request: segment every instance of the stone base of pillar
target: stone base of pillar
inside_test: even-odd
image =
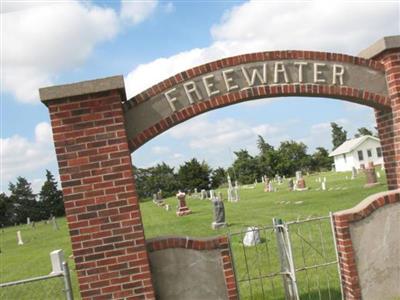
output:
[[[220,223],[214,222],[212,222],[212,229],[215,229],[213,230],[220,228],[226,227],[228,225],[224,222]]]
[[[185,206],[186,207],[180,207],[176,213],[177,216],[184,216],[192,213],[192,212],[189,208]]]

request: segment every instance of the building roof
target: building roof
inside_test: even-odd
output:
[[[329,154],[330,157],[335,156],[342,154],[348,153],[352,151],[367,140],[368,139],[372,139],[378,142],[380,142],[381,141],[377,138],[369,135],[365,136],[361,136],[361,137],[349,140],[346,141],[333,151]]]

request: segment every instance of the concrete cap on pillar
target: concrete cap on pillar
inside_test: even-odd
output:
[[[39,93],[41,101],[46,104],[47,101],[65,98],[70,97],[107,91],[112,90],[121,89],[123,92],[124,99],[126,99],[125,93],[124,80],[122,75],[98,79],[69,84],[55,86],[42,88],[39,89]]]
[[[400,48],[400,35],[395,35],[397,36],[392,36],[384,37],[379,40],[369,47],[361,51],[358,55],[360,57],[367,59],[371,59],[377,56],[383,52],[391,49]]]

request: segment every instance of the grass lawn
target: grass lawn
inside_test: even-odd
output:
[[[225,203],[227,227],[216,231],[211,229],[212,215],[212,204],[208,201],[188,198],[187,203],[193,214],[183,217],[177,217],[174,212],[178,201],[174,198],[165,199],[171,207],[170,211],[159,208],[150,201],[140,202],[146,238],[168,235],[187,235],[195,237],[213,236],[228,233],[236,233],[249,226],[270,226],[274,217],[288,221],[307,218],[311,216],[325,216],[329,213],[352,207],[368,196],[387,189],[383,171],[379,171],[382,175],[379,180],[381,184],[372,188],[364,189],[365,178],[360,174],[355,180],[345,179],[351,177],[351,173],[324,173],[304,177],[310,190],[302,192],[288,192],[287,182],[276,186],[279,190],[274,193],[264,193],[262,184],[258,184],[254,189],[240,189],[240,201],[236,203]],[[51,270],[49,253],[56,249],[63,249],[67,258],[72,252],[65,219],[61,217],[58,221],[61,230],[55,231],[52,226],[39,222],[34,229],[25,225],[6,228],[1,232],[0,247],[0,283],[48,274]],[[232,247],[235,258],[237,275],[239,279],[280,270],[276,257],[267,262],[266,252],[269,244],[271,254],[276,252],[273,233],[267,228],[261,232],[263,243],[252,249],[246,249],[251,270],[246,272],[246,265],[243,256],[242,235],[232,235]],[[47,294],[61,283],[48,282],[22,286],[23,290],[14,288],[0,289],[0,299],[62,299],[61,293],[50,296],[43,296],[36,292],[44,289]],[[316,261],[300,261],[304,258],[314,259],[307,245],[301,245],[301,239],[296,240],[298,228],[293,227],[293,243],[296,247],[294,255],[300,259],[296,265],[311,264]],[[268,279],[260,280],[258,287],[252,286],[254,299],[260,299],[262,292],[269,293],[274,288],[279,291],[281,284],[280,278],[276,278],[275,283]],[[299,279],[302,284],[299,289],[306,295],[307,285],[316,284],[312,276],[322,277],[327,274],[310,273],[302,272]],[[328,191],[316,191],[321,185],[314,180],[319,177],[326,177]],[[243,299],[249,298],[249,288],[245,280],[240,286]],[[329,226],[321,222],[321,231],[329,244]],[[24,246],[16,246],[16,230],[21,230]],[[75,272],[71,272],[76,300],[79,299]],[[299,230],[307,230],[307,234],[314,233],[318,234],[318,228],[303,228]],[[326,247],[328,257],[334,256],[334,252]],[[68,259],[71,270],[74,270],[73,260]],[[270,269],[262,269],[260,265],[270,265]],[[323,245],[318,245],[316,250],[323,251]],[[314,295],[307,295],[306,299],[314,299]],[[321,282],[320,289],[324,292],[325,286]],[[226,189],[222,189],[223,195],[226,200]],[[273,299],[281,299],[279,294]]]

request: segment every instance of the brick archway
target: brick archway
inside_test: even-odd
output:
[[[123,77],[119,76],[67,85],[40,89],[40,97],[49,109],[73,252],[77,270],[81,295],[85,299],[155,299],[155,295],[141,217],[132,170],[131,152],[152,138],[175,125],[201,113],[220,107],[257,98],[291,96],[307,96],[336,98],[374,107],[382,147],[389,190],[400,188],[400,37],[389,37],[379,41],[356,57],[340,54],[303,51],[282,51],[257,53],[227,58],[185,71],[164,81],[131,99],[126,99]],[[214,78],[223,78],[219,83]],[[253,72],[259,67],[258,75]]]

